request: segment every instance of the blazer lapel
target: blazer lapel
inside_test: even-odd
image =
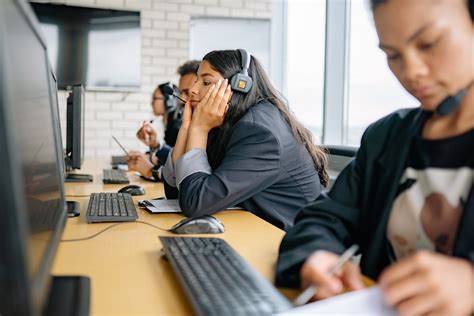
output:
[[[393,201],[395,197],[398,187],[400,178],[402,174],[406,163],[411,142],[416,135],[419,135],[422,126],[427,116],[426,112],[420,111],[416,115],[415,119],[407,122],[399,130],[399,134],[389,141],[391,145],[377,161],[377,167],[373,170],[381,170],[378,176],[380,180],[376,193],[372,197],[374,201],[373,207],[379,218],[377,227],[375,231],[375,236],[383,236],[383,238],[374,238],[369,247],[367,254],[379,254],[375,256],[370,255],[365,258],[366,264],[371,267],[370,270],[380,273],[383,267],[389,264],[388,252],[389,253],[388,241],[386,237],[387,223]]]
[[[460,222],[456,240],[454,247],[453,255],[461,257],[468,258],[472,261],[474,261],[474,231],[473,227],[474,223],[474,184],[472,187],[466,203],[464,209]]]

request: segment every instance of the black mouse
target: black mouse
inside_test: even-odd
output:
[[[170,230],[172,233],[179,234],[203,234],[208,233],[212,234],[223,233],[225,229],[223,223],[218,219],[210,215],[204,215],[196,217],[186,218],[174,225]]]
[[[123,187],[119,191],[118,189],[118,193],[128,193],[132,195],[132,196],[145,195],[145,190],[141,187],[137,185],[132,185],[134,184]]]

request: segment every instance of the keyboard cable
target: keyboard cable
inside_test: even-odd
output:
[[[87,237],[82,238],[68,239],[63,239],[59,241],[62,242],[73,242],[89,240],[94,238],[100,235],[106,231],[120,225],[127,224],[139,223],[142,224],[147,225],[161,231],[165,231],[167,232],[171,230],[163,228],[162,228],[152,224],[142,221],[135,221],[131,222],[122,222],[111,225],[92,235]]]

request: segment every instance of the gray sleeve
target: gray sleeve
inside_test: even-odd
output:
[[[177,187],[176,182],[174,166],[172,158],[173,147],[169,153],[165,164],[163,168],[163,177],[168,184],[173,187]]]
[[[222,161],[218,167],[211,172],[204,170],[202,162],[207,161],[202,155],[199,159],[200,170],[196,167],[195,172],[181,179],[179,201],[183,213],[188,216],[197,216],[205,214],[212,214],[230,206],[236,205],[246,200],[272,185],[278,178],[280,170],[280,146],[278,140],[268,128],[249,122],[240,122],[234,127]]]
[[[212,170],[209,164],[206,151],[200,148],[194,148],[187,152],[176,161],[176,169],[175,173],[176,179],[175,179],[178,189],[180,189],[180,185],[183,180],[190,175],[195,173],[202,172],[208,174],[212,174]]]

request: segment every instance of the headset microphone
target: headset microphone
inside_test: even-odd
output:
[[[165,85],[164,87],[163,85],[163,92],[169,95],[171,95],[179,99],[181,102],[186,103],[187,101],[183,99],[178,95],[176,93],[173,88],[169,85]]]
[[[465,89],[463,89],[454,95],[449,96],[442,101],[438,106],[435,111],[438,115],[444,116],[447,115],[452,112],[460,105],[461,101],[465,94]]]
[[[462,99],[473,82],[471,82],[466,88],[462,89],[455,94],[447,97],[438,105],[435,111],[438,115],[444,116],[449,114],[456,110],[457,108],[461,103]]]

